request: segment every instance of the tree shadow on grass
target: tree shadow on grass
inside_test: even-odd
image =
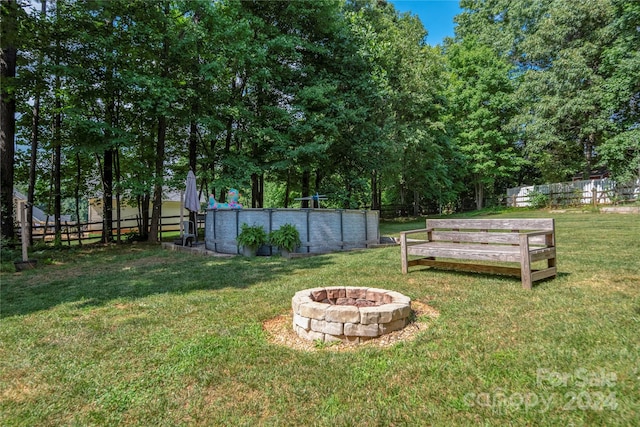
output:
[[[2,274],[0,292],[0,318],[23,315],[52,308],[61,304],[79,302],[75,307],[100,306],[112,300],[144,298],[151,295],[168,293],[179,294],[202,290],[221,290],[226,288],[245,289],[263,282],[276,281],[281,277],[294,274],[298,270],[320,269],[332,263],[330,257],[322,255],[288,261],[279,257],[258,257],[254,258],[234,257],[209,257],[151,249],[133,252],[129,250],[111,250],[106,253],[70,259],[51,265],[41,265],[36,269],[21,273]]]

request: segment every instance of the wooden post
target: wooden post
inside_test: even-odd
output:
[[[407,239],[406,234],[401,232],[400,234],[401,246],[401,255],[402,273],[407,275],[408,271],[408,264],[407,243]]]
[[[528,236],[523,233],[519,235],[520,250],[521,266],[521,281],[523,289],[532,290],[531,260],[529,250],[529,245]]]
[[[597,205],[597,190],[598,189],[594,188],[591,190],[592,194],[592,203],[595,208]]]
[[[179,224],[180,237],[184,236],[184,235],[189,233],[189,230],[184,230],[183,228],[184,222],[183,218],[184,198],[184,191],[181,190],[180,193],[180,226]]]
[[[22,261],[28,261],[28,253],[27,248],[28,244],[27,227],[27,207],[25,202],[21,201],[19,205],[21,217],[21,232],[22,254]]]

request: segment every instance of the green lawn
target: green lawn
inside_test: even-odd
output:
[[[634,215],[513,211],[491,217],[556,217],[559,278],[537,284],[532,291],[523,290],[517,278],[413,268],[407,276],[401,274],[398,246],[288,260],[277,257],[225,258],[195,256],[147,245],[100,246],[41,252],[39,268],[24,273],[0,273],[0,422],[3,426],[118,425],[178,426],[183,425],[338,425],[342,426],[439,425],[518,425],[631,426],[640,424],[640,216]],[[439,318],[420,319],[429,325],[413,340],[387,348],[365,347],[350,352],[321,348],[309,353],[269,343],[261,323],[288,312],[294,292],[310,287],[348,284],[397,290],[440,311]],[[424,226],[422,221],[381,223],[383,235]]]

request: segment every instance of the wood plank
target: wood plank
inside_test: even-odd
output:
[[[549,248],[544,248],[531,251],[530,257],[532,262],[540,261],[550,259],[555,259],[556,255],[556,250],[554,246]]]
[[[411,261],[416,263],[412,265],[420,265],[443,269],[493,274],[507,275],[516,277],[520,277],[521,272],[519,267],[498,266],[462,263],[436,260],[424,259],[419,259]]]
[[[514,229],[523,230],[554,230],[554,219],[550,218],[545,218],[541,219],[426,219],[427,228],[450,228],[477,230],[483,229],[498,230],[505,230],[509,231]]]
[[[430,240],[435,241],[445,241],[471,243],[478,243],[507,244],[511,245],[515,244],[519,244],[519,237],[520,233],[504,232],[485,232],[465,231],[461,232],[451,231],[432,231]],[[530,237],[529,241],[531,245],[545,246],[547,241],[546,235]]]
[[[424,243],[408,247],[408,254],[412,255],[430,257],[438,257],[458,259],[480,260],[502,262],[520,262],[520,251],[518,246],[486,246],[474,244],[466,244],[468,245],[436,242],[429,243]]]
[[[548,278],[557,276],[557,272],[555,267],[551,267],[553,268],[542,269],[544,270],[533,271],[531,275],[532,279],[533,282]]]

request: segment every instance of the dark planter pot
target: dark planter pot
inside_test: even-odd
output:
[[[258,248],[256,247],[243,246],[243,248],[242,252],[245,257],[254,257],[258,254],[257,253]]]
[[[31,260],[21,261],[15,261],[14,264],[15,267],[17,272],[19,272],[36,268],[37,264],[37,260],[35,259],[29,259]]]
[[[291,256],[291,252],[289,250],[282,248],[280,248],[280,253],[281,257],[289,259]]]

